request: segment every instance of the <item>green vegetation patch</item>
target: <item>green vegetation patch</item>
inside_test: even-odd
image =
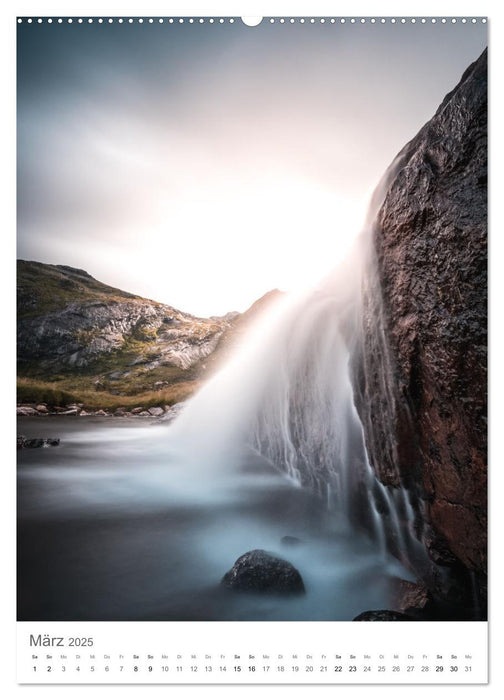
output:
[[[46,403],[49,407],[64,406],[73,403],[82,403],[85,410],[114,410],[120,407],[130,409],[139,406],[146,408],[157,406],[171,405],[185,400],[195,393],[200,387],[202,383],[198,380],[181,382],[164,388],[159,391],[146,391],[133,396],[118,396],[105,391],[98,391],[77,387],[72,391],[65,390],[57,383],[35,381],[27,378],[17,378],[17,403],[26,404]]]
[[[78,395],[72,392],[66,391],[59,387],[57,383],[38,382],[30,379],[22,378],[18,378],[17,383],[17,403],[45,403],[51,406],[62,406],[72,403],[78,402]]]
[[[84,271],[64,266],[49,265],[32,261],[17,260],[17,292],[18,318],[26,318],[64,309],[71,302],[82,302],[94,300],[120,301],[126,299],[140,299],[140,297],[106,285],[93,278]]]

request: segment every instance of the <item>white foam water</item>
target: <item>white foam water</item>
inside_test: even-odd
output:
[[[231,464],[238,459],[245,445],[249,445],[294,483],[312,490],[325,501],[326,507],[335,517],[367,532],[385,557],[388,549],[406,562],[412,552],[417,559],[424,549],[415,532],[415,517],[408,492],[402,487],[383,486],[369,464],[362,425],[355,407],[350,371],[351,354],[360,326],[362,284],[373,271],[372,233],[376,217],[390,183],[402,163],[399,158],[389,169],[373,196],[364,229],[346,263],[329,274],[317,288],[296,296],[286,296],[250,328],[240,349],[229,363],[191,400],[171,429],[171,437],[188,459],[205,463],[209,469]],[[385,378],[383,392],[388,395]]]
[[[391,553],[406,563],[411,552],[423,548],[415,535],[413,510],[407,490],[382,485],[368,461],[362,425],[354,404],[349,362],[359,329],[361,283],[372,262],[369,231],[375,218],[371,213],[367,229],[346,264],[328,275],[318,288],[296,296],[283,296],[250,328],[234,357],[188,402],[173,423],[141,424],[131,418],[123,423],[89,418],[49,417],[51,433],[61,438],[60,447],[46,450],[23,450],[19,456],[19,545],[23,555],[19,565],[19,619],[36,620],[129,619],[160,620],[350,620],[362,611],[389,607],[392,577],[413,578]],[[307,595],[283,599],[273,595],[231,594],[218,583],[240,555],[251,549],[267,549],[292,562],[301,571]],[[24,419],[22,434],[37,436],[41,423]],[[375,195],[375,211],[384,194]]]

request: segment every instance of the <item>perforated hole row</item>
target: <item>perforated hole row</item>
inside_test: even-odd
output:
[[[333,18],[320,17],[314,18],[294,17],[284,18],[273,17],[264,19],[272,24],[278,23],[283,24],[319,24],[341,24],[384,24],[388,23],[395,24],[413,24],[418,23],[422,24],[433,23],[450,24],[461,23],[487,23],[487,18],[467,18],[463,17],[451,18],[434,17],[430,18],[395,18],[391,17],[371,18]],[[236,21],[241,21],[240,18],[212,18],[208,17],[192,18],[177,17],[173,18],[152,18],[132,17],[120,18],[116,17],[104,18],[50,18],[46,17],[40,18],[23,18],[19,17],[16,21],[20,24],[24,22],[30,24],[34,23],[81,24],[111,24],[115,23],[122,24],[165,24],[192,24],[197,23],[222,24],[227,23],[232,24]]]

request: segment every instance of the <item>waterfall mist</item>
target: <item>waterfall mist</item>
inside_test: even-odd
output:
[[[373,234],[376,217],[390,183],[403,163],[399,157],[391,166],[372,196],[364,228],[347,260],[323,279],[317,288],[279,301],[250,328],[241,347],[230,361],[188,404],[172,428],[172,436],[179,448],[206,469],[230,467],[240,459],[244,446],[248,445],[296,484],[310,490],[320,498],[328,512],[343,527],[366,532],[385,557],[388,551],[418,572],[423,568],[426,559],[418,521],[412,502],[413,497],[399,482],[393,487],[383,485],[376,476],[368,460],[362,425],[355,407],[351,377],[351,356],[362,332],[361,303],[363,286],[374,273]],[[382,313],[380,303],[377,299],[377,312]],[[384,377],[392,370],[384,367]]]
[[[362,426],[353,401],[352,360],[362,328],[360,290],[372,271],[370,227],[375,215],[370,213],[369,224],[345,264],[329,274],[316,289],[292,296],[270,294],[268,307],[235,341],[242,340],[233,356],[184,407],[173,423],[143,423],[134,418],[108,422],[92,416],[64,421],[68,416],[48,417],[64,448],[60,450],[21,450],[18,469],[19,547],[25,554],[19,564],[19,619],[30,620],[352,620],[364,610],[389,608],[393,603],[394,578],[410,579],[423,550],[409,492],[399,484],[386,486],[378,480],[368,460]],[[284,597],[272,594],[228,591],[219,583],[241,554],[261,548],[289,561],[303,577],[305,595]],[[23,433],[36,438],[38,421],[24,420]],[[379,207],[383,192],[374,201]]]

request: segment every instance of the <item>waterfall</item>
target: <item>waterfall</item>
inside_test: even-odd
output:
[[[368,533],[382,552],[390,552],[417,571],[426,557],[418,527],[418,510],[413,507],[412,496],[402,485],[386,486],[379,481],[369,462],[362,425],[355,407],[350,366],[352,352],[361,330],[361,295],[366,276],[373,273],[372,235],[375,219],[391,181],[403,162],[398,158],[389,169],[373,195],[364,229],[345,264],[334,270],[314,290],[295,296],[286,296],[274,305],[249,331],[241,348],[224,368],[191,400],[172,428],[196,458],[217,468],[236,460],[244,443],[249,445],[301,487],[309,488],[325,500],[329,511],[352,526]]]

